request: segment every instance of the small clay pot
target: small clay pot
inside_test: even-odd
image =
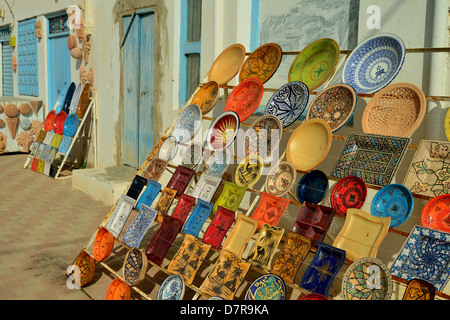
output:
[[[31,111],[32,110],[30,104],[28,103],[22,103],[21,105],[20,103],[19,109],[20,113],[24,115],[28,115]]]
[[[4,111],[6,115],[7,116],[11,118],[16,116],[19,112],[19,110],[15,104],[13,103],[9,103],[5,105]]]

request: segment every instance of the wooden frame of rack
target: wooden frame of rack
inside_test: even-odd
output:
[[[165,132],[136,174],[141,175],[145,169],[156,155],[165,139],[169,136],[172,131],[176,121],[175,119]],[[438,48],[412,48],[406,49],[406,53],[427,53],[441,52],[450,53],[450,47],[442,47]],[[336,74],[342,66],[352,50],[340,50],[342,56],[334,72],[325,84],[325,88],[329,85]],[[117,203],[116,202],[111,209],[92,236],[88,244],[82,250],[93,256],[88,250],[95,238],[96,233],[101,227],[105,226]],[[257,202],[264,189],[257,190],[249,187],[246,191],[257,195],[246,212],[247,217]],[[426,96],[427,101],[450,101],[450,96]],[[108,266],[107,261],[97,262],[107,270],[115,277],[122,278],[118,273]],[[190,103],[197,92],[208,80],[208,73],[200,83],[198,87],[191,96],[186,105]],[[394,228],[389,228],[389,232],[405,237],[408,237],[410,233]],[[150,296],[141,290],[135,287],[129,287],[145,299],[153,300]],[[164,268],[148,260],[149,268],[154,267],[170,276],[170,273]],[[219,87],[223,88],[225,100],[228,96],[228,90],[236,88],[234,86],[224,85]],[[189,288],[196,292],[195,299],[201,295],[201,291],[198,287],[191,285],[185,285]],[[436,291],[436,296],[440,297],[450,301],[450,295],[443,292]],[[396,276],[392,276],[393,280],[406,286],[408,281]],[[306,293],[309,292],[295,284],[288,284],[289,287]],[[413,197],[428,200],[433,198],[413,193]],[[301,51],[290,51],[281,53],[284,55],[298,55]],[[366,184],[367,188],[376,190],[381,189],[381,186]],[[131,249],[119,240],[115,239],[115,243],[126,249]],[[301,207],[302,203],[291,199],[290,205]],[[333,135],[333,140],[345,140],[346,136]],[[358,94],[358,97],[362,97],[369,98],[375,94]],[[278,89],[270,88],[264,88],[264,92],[274,92]],[[169,164],[165,170],[172,173],[169,169],[175,169],[176,166]],[[203,120],[212,121],[216,118],[204,116]],[[260,273],[265,272],[252,266],[252,270]],[[329,180],[339,181],[340,179],[334,177],[328,176]],[[81,288],[85,293],[93,299],[86,288]],[[408,149],[417,149],[417,145],[409,145]],[[283,129],[283,132],[292,132],[294,129]],[[194,177],[199,177],[202,172],[196,172]],[[250,126],[250,123],[240,122],[244,126]],[[335,215],[339,219],[345,219],[345,216]],[[310,253],[314,253],[317,249],[312,247]],[[348,265],[352,263],[349,259],[345,259]],[[305,174],[306,172],[297,170],[298,173]],[[314,90],[309,94],[318,94]],[[125,194],[128,191],[129,185],[124,191]],[[154,223],[158,223],[156,218]],[[147,273],[145,277],[150,277]],[[179,235],[183,235],[180,231]],[[281,244],[285,238],[283,237]]]

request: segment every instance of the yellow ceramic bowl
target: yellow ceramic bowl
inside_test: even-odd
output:
[[[288,161],[293,164],[296,170],[307,172],[318,166],[325,158],[328,153],[331,146],[332,138],[332,132],[328,123],[321,119],[310,119],[299,125],[291,135],[286,148],[286,156]]]
[[[240,44],[233,44],[227,48],[216,58],[209,71],[208,76],[209,81],[215,81],[220,85],[218,86],[227,84],[230,80],[236,76],[245,60],[246,54],[245,47]]]

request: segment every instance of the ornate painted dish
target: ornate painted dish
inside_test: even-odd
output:
[[[68,87],[66,82],[65,81],[63,88],[60,92],[59,96],[54,109],[57,114],[63,109],[65,100],[67,93]]]
[[[73,137],[78,129],[79,122],[79,118],[75,115],[77,114],[69,114],[66,119],[64,123],[63,133],[64,135],[69,137]]]
[[[268,273],[261,276],[254,281],[250,286],[247,291],[245,296],[245,300],[286,300],[287,291],[286,286],[282,278],[275,274]]]
[[[389,184],[378,191],[372,200],[371,207],[371,214],[380,217],[391,217],[390,227],[393,228],[398,226],[405,222],[410,216],[412,212],[414,203],[413,197],[410,191],[404,186],[400,184]]]
[[[267,272],[272,264],[272,260],[275,254],[278,249],[278,246],[282,239],[284,232],[284,228],[280,227],[276,227],[265,223],[263,223],[260,230],[259,234],[252,247],[247,257],[247,261],[252,263],[252,266],[259,269]]]
[[[129,287],[124,281],[119,278],[115,278],[110,284],[107,291],[106,300],[130,300],[130,291]]]
[[[282,137],[282,129],[283,129],[281,121],[275,115],[264,115],[255,121],[246,132],[245,137],[244,151],[246,156],[254,154],[257,154],[264,160],[272,156],[278,147]]]
[[[109,257],[112,251],[114,244],[114,238],[111,232],[109,232],[106,228],[102,227],[97,231],[93,246],[93,254],[96,261],[99,262],[103,261]]]
[[[159,289],[157,295],[157,300],[182,300],[184,296],[185,290],[185,285],[183,279],[178,274],[174,274],[169,276],[164,280]]]
[[[325,120],[330,126],[333,133],[337,131],[345,125],[352,116],[357,105],[358,97],[355,90],[350,85],[344,84],[336,84],[325,89],[315,97],[308,110],[306,117],[307,120],[317,118]]]
[[[69,108],[75,91],[76,87],[75,83],[73,81],[69,86],[68,90],[67,91],[66,96],[64,100],[63,106],[61,111],[65,111],[67,115],[69,112]]]
[[[45,120],[44,123],[44,130],[48,132],[52,131],[54,128],[55,119],[57,114],[55,110],[51,110],[47,115]]]
[[[215,60],[212,65],[208,73],[208,80],[217,82],[219,86],[225,85],[232,79],[236,76],[245,60],[246,51],[244,46],[240,44],[233,44],[225,49]]]
[[[390,217],[376,217],[360,209],[348,208],[346,218],[343,227],[334,241],[333,246],[345,250],[348,258],[353,261],[357,260],[364,257],[376,257],[379,248],[388,231],[391,219]]]
[[[281,198],[275,196],[271,194],[266,192],[262,192],[261,197],[259,203],[257,207],[252,214],[252,218],[258,221],[258,227],[261,228],[264,223],[269,224],[267,225],[277,226],[288,206],[290,201],[289,199]]]
[[[288,81],[301,81],[308,86],[309,90],[313,90],[317,88],[327,80],[333,73],[339,60],[340,53],[340,49],[338,44],[335,40],[327,38],[319,39],[311,43],[302,50],[295,58],[291,65],[288,76]]]
[[[387,267],[380,259],[368,257],[364,257],[355,261],[349,266],[344,275],[342,283],[342,292],[345,300],[390,300],[393,290],[393,282],[392,277]]]
[[[76,113],[80,120],[83,119],[84,116],[89,106],[91,98],[91,87],[89,83],[86,83],[84,86],[80,96],[76,111]]]
[[[183,227],[182,233],[186,234],[190,234],[194,236],[194,237],[198,237],[201,230],[206,220],[210,215],[213,209],[213,204],[202,200],[198,199],[196,205],[194,209],[187,219]]]
[[[263,96],[264,92],[263,84],[260,79],[254,78],[248,78],[237,85],[230,94],[227,99],[225,105],[225,111],[233,111],[237,113],[241,122],[249,118],[256,110],[259,106]]]
[[[177,204],[175,208],[172,213],[172,217],[173,217],[179,220],[184,224],[188,215],[190,214],[191,210],[194,205],[196,201],[196,198],[186,194],[182,194],[184,195],[181,195]]]
[[[178,141],[175,136],[171,135],[164,140],[159,150],[158,157],[158,158],[166,161],[170,161],[171,160],[176,156],[178,148]]]
[[[172,135],[176,138],[178,142],[185,142],[190,140],[198,133],[201,128],[202,118],[202,112],[199,106],[195,104],[190,104],[183,108],[180,112],[176,121]]]
[[[63,135],[64,129],[64,125],[67,117],[67,113],[65,111],[61,111],[56,115],[54,123],[54,132],[57,134]]]
[[[150,207],[151,207],[154,201],[157,197],[159,194],[161,190],[161,184],[158,182],[151,180],[149,180],[146,188],[142,194],[140,196],[135,207],[138,210],[140,210],[142,204],[144,204]]]
[[[82,85],[83,84],[79,83],[73,95],[69,109],[68,115],[69,114],[73,114],[77,112],[76,111],[81,94],[82,89]]]
[[[216,214],[207,228],[203,236],[202,241],[205,243],[210,245],[217,250],[221,250],[222,242],[231,226],[235,220],[235,212],[219,206],[218,207]]]
[[[134,206],[136,200],[122,193],[121,195],[114,208],[114,209],[105,226],[105,228],[109,230],[117,240]]]
[[[158,182],[165,170],[168,164],[168,160],[161,159],[157,157],[156,157],[151,160],[143,175],[143,177],[147,179],[148,181],[152,180]]]
[[[73,140],[71,137],[63,136],[63,137],[60,144],[59,143],[58,152],[62,154],[66,154],[68,152]]]
[[[434,285],[436,291],[441,291],[446,285],[449,279],[450,271],[450,237],[448,233],[419,226],[415,226],[405,242],[391,268],[391,274],[407,280],[411,280],[417,278],[424,280]]]
[[[176,196],[180,197],[185,191],[195,173],[196,172],[192,169],[187,168],[180,165],[176,169],[166,186],[166,187],[171,189],[176,190]]]
[[[192,194],[194,197],[202,200],[207,202],[211,202],[222,180],[222,178],[205,173],[202,173],[196,185]]]
[[[303,203],[305,202],[317,204],[323,200],[328,190],[328,184],[329,186],[328,178],[324,172],[320,170],[312,170],[304,175],[300,180],[297,187],[297,197],[300,202]]]
[[[278,197],[281,197],[288,193],[295,183],[297,173],[294,167],[290,162],[284,161],[273,167],[267,176],[265,184],[265,190],[270,193]]]
[[[20,127],[24,130],[29,130],[32,124],[31,120],[27,118],[21,118],[20,121]],[[0,121],[0,127],[4,127],[3,126]]]
[[[223,181],[223,188],[221,193],[214,204],[213,212],[216,212],[219,205],[225,208],[236,212],[237,211],[244,196],[247,190],[248,186],[244,185],[245,186],[240,186],[236,184],[229,181]]]
[[[130,248],[134,247],[138,248],[140,244],[147,231],[156,218],[157,212],[156,210],[145,204],[141,204],[140,207],[139,212],[137,216],[132,222],[126,231],[123,237],[122,242]]]
[[[367,193],[367,188],[364,182],[361,178],[354,176],[349,176],[342,179],[334,186],[330,197],[331,205],[336,211],[338,214],[345,215],[348,208],[356,208],[358,209],[362,207],[366,199]]]
[[[203,158],[203,149],[202,144],[197,142],[198,143],[193,143],[189,146],[186,149],[183,156],[182,161],[182,166],[186,167],[190,169],[195,169],[202,162]]]
[[[231,156],[227,149],[223,149],[225,150],[220,150],[215,152],[205,161],[204,172],[205,173],[209,175],[217,177],[221,177],[225,171],[226,171],[231,160]]]
[[[435,290],[434,286],[430,283],[424,280],[418,279],[413,279],[408,282],[407,288],[404,293],[402,300],[434,300],[435,294]]]
[[[140,283],[144,278],[147,270],[148,262],[146,257],[142,251],[136,248],[131,248],[127,253],[124,260],[123,267],[123,277],[125,282],[130,286],[134,286]]]
[[[82,287],[90,283],[92,280],[94,276],[95,272],[95,259],[88,254],[88,253],[83,250],[82,250],[77,257],[74,264],[79,267],[80,274],[79,275],[79,279],[75,278],[76,283],[80,286]]]
[[[208,131],[206,139],[206,145],[209,150],[222,150],[228,148],[232,144],[236,137],[239,130],[240,124],[240,119],[237,113],[233,111],[226,111],[216,118],[212,123]]]
[[[405,178],[403,184],[414,194],[422,195],[430,197],[435,197],[444,194],[450,194],[450,186],[449,181],[450,173],[446,170],[450,163],[450,142],[426,140],[421,140],[414,156],[412,160]]]
[[[367,184],[382,186],[388,185],[394,176],[402,160],[410,142],[409,138],[392,137],[364,134],[360,134],[350,133],[332,170],[330,175],[334,177],[342,179],[348,176],[356,176],[360,178]]]
[[[392,84],[378,92],[369,102],[365,108],[362,118],[362,126],[363,132],[389,136],[404,137],[410,137],[420,125],[425,115],[427,107],[427,103],[425,95],[421,89],[413,84],[402,82]]]
[[[450,232],[450,194],[442,194],[428,201],[424,207],[422,211],[421,218],[421,226],[445,232]]]
[[[356,47],[348,57],[344,66],[343,73],[343,82],[349,84],[359,93],[373,93],[379,91],[390,83],[397,75],[401,69],[406,55],[405,47],[403,41],[397,36],[393,34],[378,34],[367,39]]]
[[[201,110],[203,115],[205,115],[212,111],[218,101],[219,97],[219,86],[217,82],[213,81],[209,81],[209,82],[200,87],[198,91],[196,92],[194,98],[193,96],[192,104],[195,104],[199,106]]]
[[[328,123],[321,119],[312,119],[304,122],[296,128],[290,137],[286,147],[286,153],[287,161],[293,164],[297,170],[306,172],[311,170],[318,166],[325,158],[329,151],[332,141],[332,132]]]
[[[264,168],[263,162],[260,156],[256,154],[248,156],[246,156],[241,162],[236,169],[235,174],[235,183],[240,186],[246,186],[251,187],[257,183],[261,176]]]
[[[300,117],[306,108],[309,100],[309,94],[308,87],[303,82],[297,81],[293,81],[281,86],[270,98],[266,105],[265,113],[266,115],[271,114],[277,116],[281,121],[284,128],[288,127]]]
[[[268,43],[261,46],[255,50],[248,56],[243,65],[240,71],[239,76],[239,83],[249,78],[256,78],[260,80],[263,84],[269,80],[277,70],[280,64],[282,57],[282,51],[281,47],[277,44],[273,43]]]
[[[226,251],[231,253],[237,257],[241,259],[247,244],[253,236],[258,226],[258,221],[243,214],[237,211],[236,217],[236,221],[234,225],[231,229],[229,234],[222,248],[222,252]]]

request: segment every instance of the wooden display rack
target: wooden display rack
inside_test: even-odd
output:
[[[113,267],[112,264],[119,263],[123,263],[123,257],[121,258],[114,252],[128,251],[130,248],[121,241],[115,238],[115,247],[110,257],[104,261],[100,262],[95,262],[96,266],[100,266],[114,278],[118,278],[123,279],[117,266]],[[138,171],[136,175],[142,175],[146,168],[157,154],[163,142],[171,133],[177,120],[175,119],[166,131]],[[118,202],[116,202],[90,238],[90,240],[82,250],[94,258],[91,250],[97,232],[100,228],[105,226],[110,216],[113,212]],[[244,214],[249,216],[265,188],[257,190],[249,187],[246,191],[256,196]],[[406,53],[445,52],[450,52],[450,47],[442,48],[420,48],[406,49]],[[153,278],[149,273],[150,269],[154,268],[157,272],[161,272],[168,277],[171,273],[164,268],[148,260],[148,267],[145,279],[149,279],[153,283]],[[324,86],[328,87],[332,80],[338,71],[342,66],[352,50],[340,50],[342,56],[333,74]],[[151,295],[145,292],[140,288],[132,285],[131,291],[137,294],[138,299],[143,299],[154,300]],[[258,269],[252,266],[243,282],[252,283],[247,281],[249,277],[256,277],[267,272]],[[186,287],[194,292],[192,301],[203,297],[198,285],[186,285]],[[298,293],[305,294],[309,292],[295,284],[287,284],[288,292],[293,293],[295,289]],[[450,96],[427,96],[427,101],[450,101]],[[389,233],[397,234],[401,236],[408,237],[410,233],[394,228],[389,228]],[[196,93],[203,85],[207,83],[208,75],[206,75],[196,90],[186,104],[187,105],[191,102]],[[406,286],[408,281],[399,277],[392,276],[395,283]],[[436,291],[436,296],[446,300],[450,300],[450,295],[443,292]],[[294,195],[290,194],[291,198],[290,205],[301,207],[302,203],[298,202]],[[228,90],[236,87],[224,85],[219,87],[223,88],[225,100],[228,96]],[[91,285],[81,288],[87,295],[94,299],[95,297],[90,293]],[[173,174],[171,170],[177,167],[169,163],[166,170],[169,174]],[[284,55],[298,55],[300,51],[291,51],[281,53]],[[432,199],[423,195],[413,194],[414,198],[425,199]],[[366,184],[367,188],[378,190],[381,186]],[[333,140],[346,140],[344,136],[333,135]],[[347,259],[342,269],[346,269],[353,261]],[[274,92],[278,89],[270,88],[264,88],[264,92]],[[374,94],[358,94],[359,97],[372,97]],[[213,121],[216,118],[203,116],[203,120]],[[191,179],[196,182],[201,173],[197,171],[194,176],[196,179]],[[149,230],[160,223],[156,218]],[[316,252],[316,248],[312,247],[308,255],[312,255]],[[340,179],[334,177],[328,176],[329,180],[339,181]],[[131,219],[131,214],[126,224],[123,229],[125,231]],[[294,129],[283,129],[283,132],[291,133]],[[250,123],[241,122],[242,126],[250,127]],[[417,149],[416,145],[410,145],[408,149]],[[213,255],[218,253],[216,249],[211,248]],[[335,217],[339,219],[344,219],[346,218],[335,214]],[[281,247],[286,238],[284,236],[279,246]],[[122,192],[126,194],[129,188],[129,186]],[[283,154],[278,161],[282,161],[285,155]],[[133,213],[137,215],[137,210],[133,208]],[[297,170],[298,173],[305,174],[305,172]],[[317,94],[317,92],[311,91],[310,94]],[[213,204],[218,194],[211,202]],[[180,231],[179,236],[184,236]],[[308,257],[303,263],[308,262]],[[253,237],[257,234],[259,230],[257,230]],[[217,192],[220,193],[220,186]],[[106,289],[103,295],[106,296]],[[224,178],[228,174],[224,173]],[[303,269],[299,268],[299,273]],[[208,221],[211,222],[211,216]]]

